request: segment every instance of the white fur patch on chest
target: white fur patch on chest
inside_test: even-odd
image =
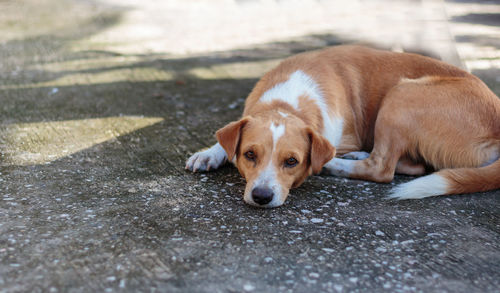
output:
[[[343,126],[343,119],[340,117],[332,117],[329,109],[324,99],[323,95],[316,82],[308,75],[300,70],[298,70],[291,74],[287,81],[277,84],[272,88],[267,91],[261,96],[260,101],[266,103],[278,100],[288,103],[297,110],[299,110],[299,96],[305,96],[316,103],[321,112],[324,125],[323,133],[322,133],[333,146],[338,147],[341,141]]]

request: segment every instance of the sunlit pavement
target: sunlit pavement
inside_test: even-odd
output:
[[[417,52],[441,59],[475,73],[500,94],[500,3],[496,1],[275,1],[271,0],[207,1],[97,1],[13,0],[0,2],[0,292],[70,291],[253,292],[292,291],[296,292],[393,291],[491,292],[500,288],[500,191],[398,203],[382,199],[391,186],[324,176],[311,177],[302,187],[296,189],[283,207],[272,210],[253,209],[241,200],[244,182],[230,165],[214,173],[194,174],[183,171],[184,161],[191,153],[213,143],[215,130],[240,116],[245,98],[258,78],[286,56],[307,50],[345,43],[360,43],[396,51]],[[400,175],[394,183],[411,179]]]

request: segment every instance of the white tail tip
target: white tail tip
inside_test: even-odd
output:
[[[400,200],[409,199],[417,199],[434,196],[446,194],[447,192],[447,184],[446,179],[441,176],[437,174],[433,174],[424,176],[408,182],[399,185],[393,188],[387,198]]]

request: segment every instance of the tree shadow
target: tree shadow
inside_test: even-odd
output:
[[[110,142],[100,144],[67,157],[54,161],[48,165],[71,165],[70,161],[78,162],[78,156],[86,157],[95,150],[105,153],[106,146],[110,147],[117,143],[131,155],[122,159],[115,157],[123,155],[123,150],[104,156],[113,159],[108,165],[118,173],[123,172],[124,166],[116,161],[127,162],[126,166],[136,166],[140,169],[156,170],[160,174],[183,174],[182,168],[186,155],[200,148],[208,146],[214,142],[213,134],[215,130],[232,120],[237,119],[242,111],[245,98],[251,90],[258,78],[220,78],[208,79],[200,78],[189,73],[192,68],[206,68],[228,64],[238,64],[281,59],[296,53],[345,42],[333,35],[313,35],[289,41],[275,42],[258,46],[208,54],[200,56],[171,59],[155,54],[133,55],[140,60],[125,65],[99,66],[89,69],[67,70],[51,73],[46,70],[22,70],[21,74],[2,81],[0,93],[2,125],[16,125],[20,123],[44,123],[48,122],[126,116],[158,117],[164,119],[161,123],[121,136]],[[88,75],[125,70],[134,70],[138,68],[152,68],[176,73],[171,80],[102,82],[91,84],[44,85],[43,82],[49,82],[75,74]],[[80,60],[84,62],[89,58],[100,58],[124,56],[113,52],[103,51],[92,51],[72,53],[65,52],[64,43],[69,41],[71,37],[62,37],[56,42],[42,42],[41,46],[47,46],[47,50],[65,56],[61,60]],[[9,42],[6,46],[13,50],[18,46],[31,46],[41,40],[52,40],[56,37],[41,37]],[[132,141],[148,141],[148,146],[136,147]],[[58,58],[49,58],[40,63],[59,62]],[[79,36],[72,36],[71,40],[88,35],[83,33]],[[45,169],[45,165],[40,165],[40,169]],[[35,62],[26,57],[29,63]],[[16,168],[31,168],[18,166]]]
[[[473,74],[478,77],[489,86],[490,89],[499,97],[500,97],[500,69],[498,68],[489,68],[487,69],[476,69],[471,72]]]
[[[500,39],[493,37],[486,36],[482,35],[459,35],[455,37],[455,39],[458,43],[472,43],[476,45],[483,46],[494,47],[492,48],[500,49]]]
[[[122,17],[123,11],[113,11],[104,12],[79,22],[72,23],[64,28],[50,33],[7,41],[2,44],[3,57],[2,61],[7,63],[14,62],[18,62],[21,58],[24,64],[31,64],[43,62],[70,60],[73,58],[81,58],[89,54],[111,54],[111,52],[81,52],[74,54],[69,54],[65,52],[68,42],[80,40],[93,35],[106,29],[114,26],[120,22]]]
[[[70,75],[81,74],[96,74],[124,70],[131,70],[139,68],[156,69],[167,72],[173,72],[177,78],[190,78],[189,71],[194,68],[203,68],[220,65],[239,63],[257,62],[282,59],[298,53],[353,41],[342,39],[330,34],[306,36],[289,41],[274,42],[251,47],[204,54],[194,57],[172,58],[167,54],[122,54],[110,51],[97,50],[89,51],[81,51],[74,53],[67,53],[64,58],[52,60],[45,60],[44,63],[54,62],[54,64],[70,60],[82,62],[92,59],[102,59],[102,66],[97,66],[93,68],[73,70],[69,69],[63,69],[54,71],[41,69],[24,69],[23,74],[28,78],[20,82],[18,76],[12,79],[8,77],[0,82],[5,87],[28,87],[33,84],[53,81]],[[57,55],[58,49],[57,44],[64,44],[69,38],[59,38],[52,36],[43,36],[32,39],[8,42],[5,46],[11,50],[16,51],[15,47],[22,47],[37,48],[47,40],[49,45],[47,51],[54,51]],[[110,65],[106,65],[107,59],[114,57],[132,58],[138,61],[126,62],[114,62]],[[27,55],[34,54],[30,51]],[[77,39],[74,35],[72,38]]]
[[[496,26],[494,27],[500,26],[500,14],[496,13],[469,13],[471,14],[462,15],[451,18],[451,21],[456,22],[462,22],[467,23],[484,25],[491,26]]]

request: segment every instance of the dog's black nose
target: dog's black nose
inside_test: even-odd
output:
[[[268,188],[257,187],[252,190],[252,198],[254,202],[260,205],[263,205],[267,204],[272,201],[274,195],[273,191],[269,188]]]

